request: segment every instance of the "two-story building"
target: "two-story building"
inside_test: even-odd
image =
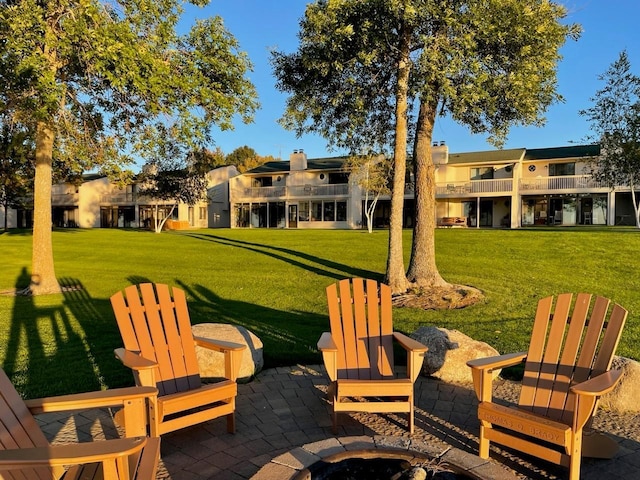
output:
[[[538,225],[599,225],[634,224],[629,187],[620,186],[613,189],[595,181],[589,173],[593,161],[599,154],[599,145],[581,145],[540,149],[512,149],[450,154],[447,145],[442,143],[432,146],[436,173],[436,218],[464,218],[464,225],[471,227],[501,227],[514,228]],[[310,159],[300,150],[293,153],[288,161],[270,162],[229,180],[229,190],[232,228],[251,227],[274,228],[361,228],[364,224],[364,192],[344,168],[345,157]],[[387,226],[390,213],[390,199],[387,195],[379,200],[374,217],[374,226]],[[414,204],[412,184],[410,180],[405,191],[405,226],[411,226]]]
[[[160,201],[140,195],[137,182],[121,186],[110,181],[107,177],[96,174],[84,175],[81,184],[61,183],[52,186],[52,223],[54,227],[66,228],[152,228],[156,216],[161,220],[171,214],[166,224],[167,228],[207,228],[209,224],[209,209],[212,204],[206,198],[195,205],[179,203],[172,211],[175,201]],[[0,221],[4,222],[5,213],[10,228],[31,228],[33,224],[33,207],[27,203],[26,208],[4,212],[0,207]],[[212,171],[208,176],[209,185],[213,187],[216,181],[226,182],[229,178],[219,179],[224,169],[220,172]],[[232,167],[235,175],[238,172]],[[228,199],[226,209],[228,213]]]
[[[447,219],[456,219],[455,226],[516,228],[540,225],[634,225],[634,212],[629,186],[608,187],[594,180],[590,173],[593,160],[599,155],[599,145],[581,145],[539,149],[511,149],[449,154],[448,146],[440,142],[432,147],[434,163],[436,167],[436,216],[440,225]],[[296,228],[357,229],[366,226],[364,212],[365,192],[345,168],[345,157],[308,159],[303,150],[292,152],[289,161],[272,161],[240,175],[234,166],[217,168],[207,174],[208,185],[207,198],[195,206],[180,204],[173,210],[168,228]],[[135,182],[122,188],[99,175],[86,175],[81,185],[64,184],[54,185],[52,193],[53,226],[91,228],[150,228],[155,217],[166,218],[174,202],[156,202],[140,196]],[[390,196],[383,196],[378,201],[373,220],[375,228],[388,226],[390,214]],[[29,228],[32,223],[32,210],[6,211],[9,227]],[[405,193],[404,223],[407,228],[412,226],[414,207],[412,178],[408,178]],[[5,212],[0,208],[0,223],[4,223]]]

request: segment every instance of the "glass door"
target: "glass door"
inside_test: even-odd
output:
[[[289,227],[290,228],[297,228],[298,213],[298,208],[297,204],[293,204],[295,205],[289,205],[288,213]]]

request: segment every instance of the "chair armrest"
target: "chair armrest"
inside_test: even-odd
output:
[[[393,337],[407,352],[407,377],[413,382],[415,382],[421,370],[426,352],[428,351],[428,347],[421,343],[399,332],[393,332]]]
[[[317,343],[317,348],[321,351],[337,351],[338,349],[336,344],[330,332],[323,332],[320,338]]]
[[[397,332],[393,332],[393,336],[396,341],[407,351],[414,351],[424,353],[428,352],[428,347],[421,343],[401,333]]]
[[[519,364],[526,359],[527,353],[525,352],[517,352],[515,353],[505,354],[496,356],[479,358],[468,361],[467,364],[471,369],[488,370],[493,370]]]
[[[337,361],[338,348],[330,332],[323,332],[317,343],[317,348],[322,352],[324,364],[331,382],[335,382],[337,379]]]
[[[246,345],[237,343],[210,339],[202,337],[194,337],[194,344],[201,347],[224,354],[225,362],[225,378],[235,382],[239,375],[244,350],[248,347]]]
[[[5,470],[23,469],[28,467],[77,465],[103,461],[133,454],[143,448],[147,442],[147,437],[135,437],[92,442],[58,445],[52,445],[44,447],[25,448],[6,450],[0,450],[0,469]]]
[[[194,341],[196,345],[201,347],[220,352],[231,351],[241,351],[248,347],[243,344],[237,343],[206,338],[202,337],[194,337]]]
[[[141,370],[153,368],[157,366],[157,362],[154,361],[141,356],[139,353],[124,349],[125,348],[119,348],[114,350],[116,357],[126,366],[134,370]]]
[[[622,370],[611,370],[573,386],[569,389],[574,393],[578,395],[595,396],[601,396],[613,390],[617,384],[622,374]]]
[[[621,370],[612,370],[570,387],[570,391],[575,394],[575,405],[573,411],[573,427],[574,431],[581,430],[594,415],[600,396],[613,390],[619,380],[622,373]]]
[[[74,410],[121,406],[133,400],[145,398],[154,399],[158,394],[158,390],[154,387],[126,387],[93,392],[89,392],[26,400],[25,403],[33,415],[36,414]]]
[[[475,392],[479,402],[490,402],[492,399],[493,370],[518,364],[525,360],[527,356],[527,352],[519,352],[515,353],[507,354],[490,357],[479,358],[468,361],[467,364],[471,369]]]

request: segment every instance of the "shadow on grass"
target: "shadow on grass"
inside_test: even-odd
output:
[[[41,300],[30,295],[19,295],[15,296],[6,344],[3,349],[4,357],[3,368],[23,397],[30,398],[95,390],[99,390],[105,386],[104,371],[114,370],[102,366],[102,361],[111,358],[105,354],[112,341],[104,337],[106,322],[92,299],[76,279],[60,279],[64,294],[61,302],[49,300],[57,297],[52,296]],[[22,285],[31,277],[24,267],[16,280],[16,286]]]
[[[120,364],[114,357],[113,350],[123,345],[108,298],[93,298],[78,278],[60,278],[63,296],[14,296],[10,321],[6,331],[4,345],[0,345],[3,356],[3,368],[23,397],[30,398],[97,390],[133,385],[133,377],[130,370]],[[191,323],[224,323],[244,326],[260,338],[264,345],[265,368],[298,363],[317,363],[321,360],[315,345],[321,332],[328,328],[328,319],[323,315],[302,311],[283,311],[246,302],[222,298],[211,289],[199,284],[192,284],[177,278],[174,284],[188,292]],[[25,267],[14,283],[18,286],[28,283],[30,275]],[[127,280],[133,284],[154,281],[142,276],[131,276]]]
[[[321,332],[328,329],[328,320],[326,316],[303,311],[284,311],[245,302],[221,298],[212,290],[200,284],[190,285],[176,278],[176,285],[185,290],[189,296],[188,304],[192,324],[207,323],[223,323],[243,326],[258,336],[263,343],[264,368],[301,363],[305,364],[318,363],[321,355],[317,352],[316,344]]]
[[[292,249],[234,239],[227,238],[211,234],[189,233],[186,236],[205,241],[213,242],[228,246],[245,249],[256,253],[260,253],[282,261],[299,268],[313,273],[331,278],[340,279],[347,277],[358,277],[375,279],[380,281],[383,277],[380,273],[369,270],[356,268],[346,264],[339,263]]]

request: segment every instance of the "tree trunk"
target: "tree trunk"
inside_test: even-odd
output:
[[[435,197],[435,167],[433,163],[431,145],[437,105],[425,101],[421,101],[416,128],[416,137],[414,143],[413,156],[415,180],[415,219],[411,254],[407,277],[410,282],[416,286],[423,287],[432,287],[449,285],[440,275],[436,265],[435,256],[435,228],[436,224]]]
[[[398,79],[397,83],[395,116],[396,123],[394,153],[394,165],[393,188],[391,198],[391,207],[387,267],[385,281],[391,288],[393,294],[405,293],[409,285],[404,268],[402,237],[404,197],[406,170],[407,131],[407,100],[410,69],[409,48],[409,34],[406,30],[401,34],[400,57],[398,64]]]
[[[59,293],[61,289],[55,274],[52,241],[52,213],[51,206],[52,178],[52,161],[54,137],[54,133],[50,126],[42,122],[38,122],[36,136],[35,172],[34,191],[34,217],[32,253],[32,266],[30,292],[34,295]]]

